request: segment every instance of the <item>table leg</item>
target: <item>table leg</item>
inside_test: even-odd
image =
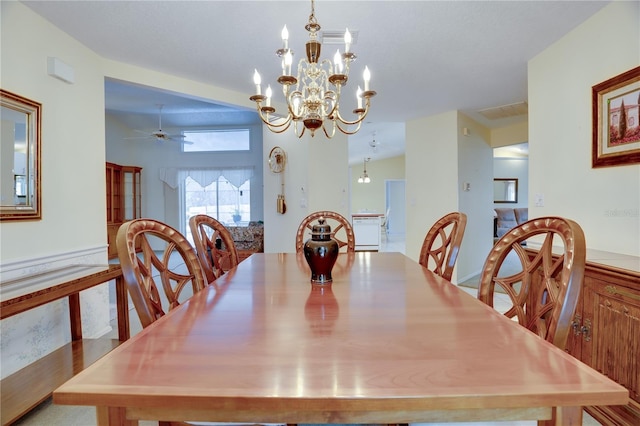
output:
[[[130,336],[129,311],[128,306],[128,295],[124,280],[122,276],[120,276],[115,279],[116,296],[116,301],[118,324],[118,332],[119,340],[122,341],[128,340]]]
[[[82,339],[82,328],[81,313],[80,300],[79,293],[75,293],[68,296],[70,319],[71,335],[71,339],[74,341]]]
[[[96,408],[97,426],[138,426],[138,420],[128,420],[126,417],[126,409],[122,407],[105,407],[101,406]]]
[[[583,413],[582,407],[554,407],[552,413],[552,420],[544,420],[538,421],[538,426],[581,426]]]

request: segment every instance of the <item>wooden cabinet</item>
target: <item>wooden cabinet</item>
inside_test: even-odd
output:
[[[627,263],[623,268],[600,263],[603,260],[589,260],[593,255],[588,254],[585,276],[580,300],[572,326],[573,330],[569,338],[566,350],[574,356],[593,368],[629,389],[631,403],[625,406],[606,406],[588,407],[587,411],[604,425],[640,425],[640,258],[625,255]]]
[[[129,220],[141,217],[141,167],[131,166],[125,166],[106,162],[106,196],[107,218],[107,230],[108,252],[109,259],[117,257],[117,251],[115,243],[117,232],[121,224]]]

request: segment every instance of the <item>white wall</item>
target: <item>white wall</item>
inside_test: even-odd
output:
[[[467,215],[467,224],[456,266],[456,282],[462,282],[480,273],[485,260],[493,244],[493,213],[492,209],[493,191],[492,149],[489,145],[490,133],[488,129],[463,114],[458,113],[458,180],[459,210]],[[461,128],[466,128],[470,131],[468,136],[464,136]],[[467,192],[464,187],[465,183],[469,183],[470,187]]]
[[[264,167],[265,252],[295,252],[295,239],[297,228],[304,217],[313,212],[320,210],[334,210],[349,219],[349,205],[350,193],[349,189],[347,139],[345,135],[339,133],[328,141],[322,134],[311,138],[307,132],[300,140],[290,131],[278,135],[264,128],[263,133],[263,157],[268,159],[268,154],[274,146],[280,146],[287,154],[287,163],[284,176],[287,210],[285,214],[279,214],[276,210],[277,195],[281,190],[281,176],[271,172],[268,167]]]
[[[29,258],[82,248],[106,245],[106,236],[102,224],[106,219],[105,197],[93,190],[97,186],[104,186],[104,173],[94,173],[104,164],[104,90],[99,58],[91,51],[32,12],[19,2],[1,2],[2,59],[1,64],[2,88],[42,103],[42,220],[25,222],[1,222],[2,242],[1,262]],[[75,69],[76,83],[70,85],[46,74],[48,56],[57,57]]]
[[[20,2],[0,2],[2,53],[1,70],[2,88],[42,103],[42,219],[38,221],[0,222],[0,268],[4,277],[8,270],[28,274],[30,266],[44,272],[62,258],[106,264],[106,214],[104,162],[104,91],[100,57],[32,12]],[[66,301],[59,301],[2,321],[1,346],[2,378],[69,341],[69,318]],[[81,293],[84,336],[91,337],[109,331],[107,286],[103,285]],[[59,58],[75,70],[75,83],[70,85],[46,74],[48,56]],[[1,291],[4,300],[9,286],[3,285]]]
[[[529,198],[528,189],[529,184],[528,179],[528,158],[508,158],[501,157],[497,158],[493,158],[493,178],[514,178],[518,179],[518,203],[493,203],[494,208],[511,208],[528,207]]]
[[[574,219],[584,228],[588,248],[640,256],[640,164],[595,169],[591,169],[592,126],[591,111],[591,87],[640,64],[640,2],[613,2],[591,18],[529,62],[529,170],[529,216],[560,215]],[[544,207],[533,207],[535,194],[544,194]]]

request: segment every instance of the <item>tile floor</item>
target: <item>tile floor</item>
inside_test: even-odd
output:
[[[93,407],[64,406],[52,404],[51,399],[48,399],[30,413],[14,424],[22,426],[96,426],[95,411]],[[512,421],[506,422],[464,423],[446,423],[414,424],[417,426],[536,426],[538,422],[530,421]],[[388,235],[383,237],[380,251],[405,253],[404,235]],[[497,295],[493,306],[500,311],[506,310],[510,306],[506,295]],[[134,334],[141,329],[139,321],[135,312],[131,312],[130,318],[131,326],[131,333]],[[597,426],[601,424],[585,413],[582,426]],[[461,284],[461,289],[475,297],[477,292],[476,288],[465,287]],[[158,422],[148,421],[140,422],[140,426],[157,426]],[[117,326],[113,324],[112,338],[117,337]]]

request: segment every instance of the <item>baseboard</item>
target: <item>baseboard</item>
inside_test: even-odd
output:
[[[477,271],[466,275],[462,277],[457,277],[456,282],[455,284],[458,285],[467,281],[468,281],[473,278],[478,277],[478,280],[482,271],[480,270]]]

